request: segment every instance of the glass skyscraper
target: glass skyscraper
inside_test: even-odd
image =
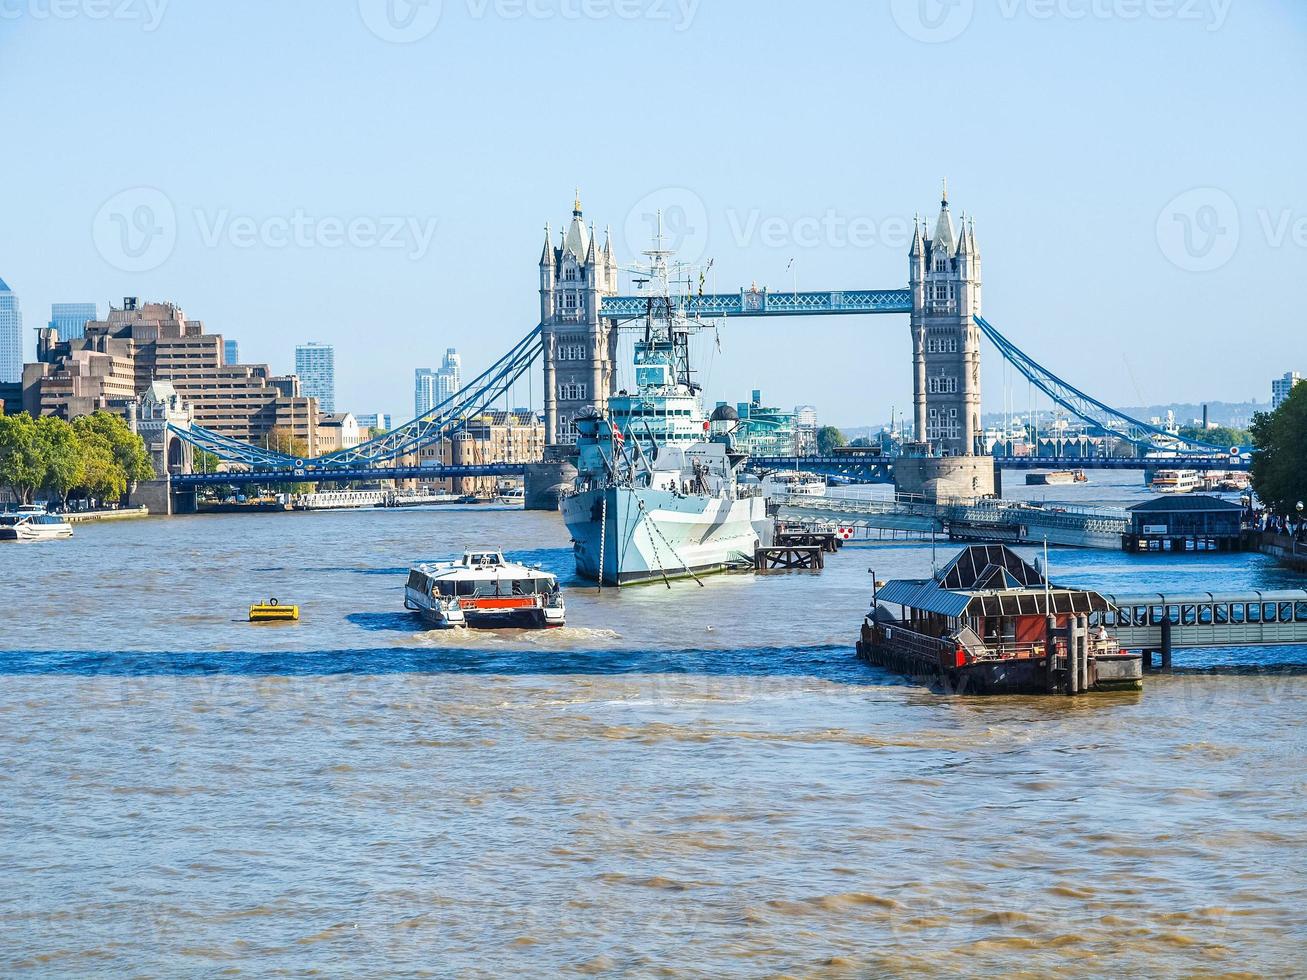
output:
[[[306,396],[317,399],[319,412],[328,414],[335,413],[334,346],[311,342],[296,347],[296,374],[300,377],[302,393]]]
[[[224,339],[224,365],[235,365],[240,363],[238,342],[234,339]]]
[[[0,384],[21,383],[23,366],[22,345],[22,317],[18,299],[4,281],[0,278]]]
[[[56,330],[59,341],[79,339],[84,336],[86,322],[98,320],[98,312],[96,303],[53,303],[51,307],[51,316],[49,327]]]
[[[415,417],[421,416],[434,407],[457,393],[461,387],[461,358],[455,348],[448,348],[440,369],[419,368],[415,369]]]

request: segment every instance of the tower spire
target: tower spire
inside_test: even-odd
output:
[[[942,177],[942,190],[941,207],[946,208],[948,204],[948,200],[947,177]]]
[[[576,217],[581,217],[582,213],[582,209],[579,191],[579,186],[577,186],[575,190],[573,215]]]

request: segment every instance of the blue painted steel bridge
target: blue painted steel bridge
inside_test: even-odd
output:
[[[459,467],[396,467],[393,461],[451,434],[470,420],[490,409],[543,353],[543,327],[538,325],[519,340],[507,353],[457,393],[420,417],[363,444],[316,458],[297,458],[263,447],[246,444],[198,426],[169,427],[180,439],[225,461],[249,468],[249,473],[198,474],[173,478],[178,485],[200,486],[208,483],[361,480],[419,476],[511,475],[523,472],[522,463]],[[1112,408],[1070,384],[1025,353],[982,317],[975,317],[977,325],[1005,359],[1056,404],[1103,433],[1120,438],[1143,451],[1155,451],[1160,444],[1180,448],[1167,458],[1121,460],[1101,458],[1005,460],[1003,465],[1078,468],[1142,468],[1172,464],[1198,469],[1247,469],[1248,455],[1232,455],[1229,448],[1181,438]],[[703,318],[891,314],[910,314],[913,300],[909,289],[772,292],[751,287],[734,293],[685,295],[679,301],[685,314]],[[843,455],[802,458],[803,469],[853,481],[886,482],[892,479],[892,461],[869,454],[861,458]],[[604,297],[600,311],[602,317],[620,321],[644,316],[649,299],[645,296]],[[794,459],[753,459],[753,469],[793,468]]]

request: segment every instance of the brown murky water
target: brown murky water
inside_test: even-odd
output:
[[[741,577],[600,595],[571,583],[568,629],[543,635],[424,634],[399,608],[406,562],[488,542],[567,572],[566,536],[552,515],[469,511],[196,518],[82,527],[72,542],[0,548],[0,729],[7,755],[0,776],[0,974],[142,974],[291,973],[757,975],[1280,975],[1307,972],[1305,677],[1293,669],[1152,677],[1143,696],[953,700],[901,682],[851,657],[871,563],[881,577],[929,571],[930,549],[912,545],[847,547],[821,575]],[[1064,552],[1054,556],[1068,577],[1278,581],[1275,569],[1251,555],[1202,558],[1182,566]],[[270,593],[304,606],[301,624],[253,627],[240,621],[243,604]],[[1231,651],[1232,663],[1296,663],[1304,651]]]

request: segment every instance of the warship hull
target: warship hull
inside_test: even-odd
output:
[[[629,585],[751,567],[756,547],[770,543],[770,523],[766,515],[765,499],[760,496],[737,498],[678,494],[665,490],[617,486],[574,493],[561,501],[562,516],[572,536],[577,574],[584,578],[599,581],[602,564],[602,584]]]

